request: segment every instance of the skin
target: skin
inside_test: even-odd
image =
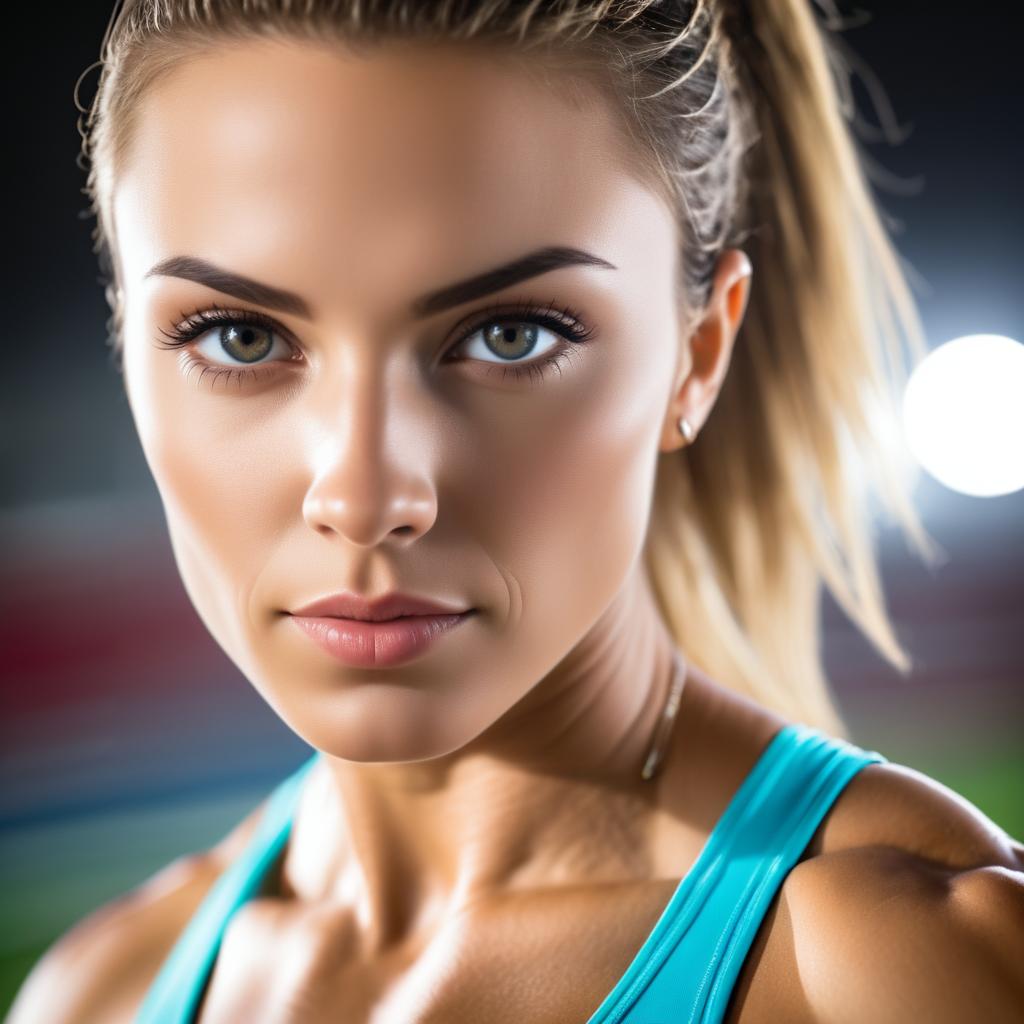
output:
[[[640,560],[658,457],[685,444],[675,424],[683,413],[699,428],[723,376],[751,277],[749,261],[736,250],[722,260],[710,320],[689,348],[671,285],[677,242],[668,209],[622,166],[612,120],[602,105],[578,110],[532,77],[487,60],[428,51],[349,62],[328,50],[254,42],[191,64],[162,83],[145,102],[116,197],[115,212],[126,291],[124,376],[143,448],[164,503],[176,560],[190,597],[215,638],[292,730],[326,754],[314,824],[300,817],[297,843],[310,827],[318,854],[305,867],[303,896],[322,900],[357,890],[363,943],[378,951],[429,933],[476,898],[507,889],[526,872],[538,883],[559,872],[567,844],[582,837],[561,811],[580,785],[640,793],[639,770],[668,689],[672,640],[654,607]],[[472,360],[437,365],[481,301],[416,323],[406,311],[415,297],[547,244],[576,245],[615,265],[563,268],[490,297],[508,303],[535,296],[583,310],[597,334],[541,382],[502,379],[500,359],[478,339]],[[196,254],[257,280],[301,293],[316,315],[279,317],[303,360],[291,360],[283,342],[257,382],[212,384],[152,340],[185,309],[220,297],[196,282],[146,272],[175,254]],[[374,594],[397,587],[479,612],[415,663],[386,670],[345,667],[313,646],[281,612],[342,587]],[[621,836],[607,853],[621,862]],[[546,327],[540,346],[558,341]]]
[[[431,48],[351,60],[323,47],[246,41],[177,68],[146,97],[115,198],[118,250],[126,291],[125,382],[144,452],[160,492],[178,566],[191,599],[217,641],[289,727],[326,755],[306,783],[286,851],[261,894],[233,916],[205,995],[200,1019],[300,1021],[585,1021],[626,969],[731,797],[784,719],[724,689],[691,665],[662,774],[644,783],[639,772],[666,695],[673,642],[656,610],[640,561],[657,461],[685,444],[675,425],[682,414],[699,430],[714,405],[745,309],[752,267],[738,250],[721,255],[709,304],[695,316],[674,297],[677,240],[669,209],[637,178],[609,112],[506,62]],[[771,905],[733,994],[730,1022],[932,1019],[1010,1020],[1023,986],[1012,965],[1024,961],[1024,849],[954,793],[900,765],[870,765],[848,785]],[[14,1024],[34,1020],[56,978],[79,995],[47,1020],[128,1020],[199,900],[248,842],[262,805],[211,852],[184,860],[72,931],[27,984]],[[146,274],[158,261],[188,253],[306,298],[312,317],[276,313],[284,340],[262,378],[225,387],[153,342],[183,313],[213,301],[254,309],[189,280]],[[396,587],[477,608],[478,614],[416,661],[389,670],[342,667],[301,636],[280,612],[341,588],[376,594]],[[477,341],[467,362],[437,363],[484,306],[527,299],[577,309],[596,334],[542,381],[488,375],[501,357]],[[414,298],[548,244],[581,247],[616,267],[567,267],[421,321],[408,314]]]

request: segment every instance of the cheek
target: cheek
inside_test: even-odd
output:
[[[651,503],[664,388],[651,364],[626,365],[626,360],[595,354],[586,371],[538,393],[505,401],[480,388],[479,407],[470,404],[472,446],[443,445],[450,458],[438,466],[439,532],[456,528],[470,560],[477,551],[500,569],[510,606],[498,612],[500,627],[514,642],[523,678],[541,678],[592,625],[617,595],[643,547]],[[250,602],[284,538],[303,533],[301,502],[309,481],[302,476],[300,452],[290,446],[312,414],[300,404],[284,409],[265,397],[226,399],[201,394],[162,353],[149,357],[126,352],[125,370],[141,444],[162,499],[179,572],[193,605],[220,646],[251,680],[263,678],[274,654],[262,646],[262,629]],[[469,583],[452,566],[453,583]]]
[[[474,475],[473,520],[484,530],[483,548],[514,580],[516,589],[510,623],[536,639],[546,630],[552,637],[545,661],[558,657],[593,624],[622,587],[643,547],[652,497],[663,396],[655,380],[638,377],[627,382],[622,374],[609,373],[542,411],[502,430],[499,446],[491,445]]]
[[[217,642],[245,672],[247,666],[248,599],[268,548],[267,532],[270,528],[272,479],[268,473],[267,438],[261,435],[259,426],[240,420],[238,404],[199,401],[174,367],[137,364],[128,369],[133,412],[142,448],[162,501],[178,571],[192,603]]]

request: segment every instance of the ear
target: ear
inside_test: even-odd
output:
[[[734,342],[746,310],[752,276],[752,266],[744,251],[737,249],[726,249],[720,256],[715,270],[710,297],[689,337],[682,338],[676,383],[663,427],[661,451],[673,451],[689,443],[678,427],[680,417],[685,417],[697,434],[710,413],[725,377],[731,358]]]

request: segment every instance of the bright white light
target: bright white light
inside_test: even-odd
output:
[[[903,397],[903,421],[910,450],[925,470],[952,490],[975,496],[1002,495],[1024,488],[1024,346],[1008,337],[996,335],[970,335],[950,341],[933,350],[912,372]]]

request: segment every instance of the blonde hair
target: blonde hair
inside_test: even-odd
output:
[[[338,42],[353,49],[401,39],[487,45],[557,57],[552,66],[568,75],[578,72],[614,104],[640,173],[671,202],[681,237],[679,288],[690,310],[705,307],[718,254],[728,247],[744,247],[754,267],[749,300],[727,376],[713,411],[694,444],[660,457],[644,561],[662,615],[686,657],[720,682],[787,716],[844,737],[848,733],[830,694],[819,654],[820,582],[881,653],[904,674],[910,664],[888,620],[872,546],[871,487],[924,558],[934,553],[909,499],[910,464],[899,434],[895,399],[906,380],[904,348],[919,358],[925,351],[923,332],[900,261],[876,210],[848,122],[855,117],[842,44],[804,0],[567,0],[544,3],[509,0],[142,0],[114,9],[102,44],[97,94],[78,120],[89,168],[87,189],[96,218],[95,247],[106,274],[112,345],[120,361],[122,297],[111,204],[117,171],[131,138],[138,100],[161,75],[222,42],[265,35]]]

